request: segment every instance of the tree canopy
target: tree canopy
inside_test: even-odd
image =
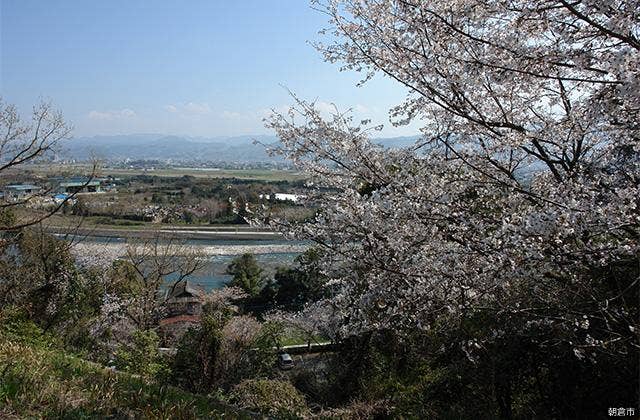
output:
[[[258,264],[253,254],[246,253],[233,259],[227,268],[226,272],[233,276],[230,286],[240,287],[241,289],[251,297],[256,297],[260,292],[266,281],[266,277],[263,270]]]
[[[274,114],[267,125],[278,133],[282,143],[278,150],[311,176],[319,194],[307,198],[323,204],[315,219],[301,223],[273,222],[299,238],[313,241],[325,250],[322,264],[341,292],[327,303],[333,305],[342,323],[342,336],[387,329],[401,332],[447,330],[480,316],[493,319],[488,328],[465,329],[457,344],[473,360],[509,331],[530,340],[541,348],[556,348],[581,360],[613,355],[629,362],[628,354],[638,352],[638,287],[640,146],[638,133],[640,48],[637,2],[539,1],[382,1],[333,0],[312,2],[330,17],[329,42],[316,44],[327,61],[341,63],[341,69],[364,72],[363,82],[380,73],[407,90],[407,99],[389,113],[396,125],[415,120],[423,122],[422,136],[412,148],[385,150],[369,141],[376,128],[365,121],[357,125],[349,111],[324,118],[313,103],[299,99],[287,114]]]

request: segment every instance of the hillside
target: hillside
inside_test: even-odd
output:
[[[150,383],[126,373],[114,372],[97,365],[59,351],[53,351],[32,343],[0,337],[0,418],[99,418],[249,418],[205,396],[194,395],[173,387]]]
[[[201,138],[145,134],[133,134],[131,135],[82,137],[67,140],[61,143],[61,147],[58,153],[59,158],[68,159],[85,160],[95,156],[101,159],[114,160],[136,160],[140,159],[149,160],[164,160],[206,162],[236,162],[251,163],[280,161],[280,158],[269,156],[264,147],[259,144],[253,144],[254,139],[266,144],[274,143],[277,138],[268,136],[257,136]]]
[[[58,158],[84,160],[95,157],[105,160],[123,161],[128,160],[162,160],[204,162],[229,162],[250,163],[283,162],[282,158],[278,156],[270,156],[263,146],[279,142],[276,136],[246,136],[206,138],[181,136],[169,136],[158,134],[132,134],[126,135],[81,137],[66,140],[61,143]],[[412,145],[418,136],[406,137],[384,138],[372,140],[385,147],[404,147]],[[256,139],[260,144],[253,144]]]

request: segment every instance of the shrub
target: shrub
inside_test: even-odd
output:
[[[59,339],[58,339],[50,333],[44,331],[34,322],[28,318],[28,316],[22,309],[15,307],[5,307],[0,310],[0,341],[11,341],[23,344],[28,344],[37,347],[43,348],[53,346],[60,346]]]
[[[139,374],[148,377],[162,378],[166,373],[167,367],[158,351],[159,341],[158,335],[153,331],[147,331],[137,330],[132,335],[132,342],[128,344],[119,346],[115,356],[115,361],[116,367],[120,370]]]
[[[172,373],[172,381],[183,388],[190,390],[212,390],[218,378],[216,367],[223,337],[222,331],[228,315],[217,312],[213,314],[207,313],[205,307],[205,312],[202,316],[199,327],[188,330],[178,343],[176,355],[173,360]]]
[[[231,401],[238,406],[246,409],[258,411],[269,416],[275,416],[279,418],[300,418],[309,412],[304,397],[289,382],[277,380],[258,379],[260,380],[246,380],[237,385],[233,390],[231,396]]]

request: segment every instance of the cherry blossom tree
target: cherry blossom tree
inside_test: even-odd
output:
[[[341,291],[328,302],[340,314],[343,336],[389,328],[401,331],[447,329],[483,312],[518,326],[514,331],[537,331],[541,344],[568,348],[580,359],[597,357],[598,352],[625,356],[638,350],[638,261],[640,149],[638,130],[640,49],[638,2],[540,1],[329,0],[312,2],[330,18],[329,43],[316,45],[327,61],[342,63],[341,69],[364,72],[363,83],[380,73],[407,90],[407,99],[389,112],[394,125],[416,120],[423,122],[422,136],[411,149],[382,149],[369,140],[377,128],[364,121],[357,125],[349,111],[324,119],[314,103],[295,98],[296,104],[287,114],[274,114],[266,124],[278,134],[283,145],[273,151],[285,155],[309,175],[318,193],[306,198],[321,207],[314,220],[301,223],[267,219],[297,238],[312,240],[324,249],[324,267]],[[499,325],[462,343],[470,357],[506,333]]]
[[[71,128],[64,119],[61,113],[55,110],[49,102],[42,102],[32,108],[31,121],[25,121],[14,105],[5,104],[0,97],[0,175],[14,174],[18,170],[27,164],[36,163],[51,156],[59,147],[61,141],[70,136]],[[20,209],[33,202],[52,193],[51,188],[43,188],[38,192],[28,197],[11,200],[6,200],[0,204],[0,232],[15,231],[38,224],[62,209],[76,194],[70,194],[63,200],[44,211],[35,211],[31,209],[27,212],[21,212],[18,216],[15,209]],[[96,173],[98,164],[94,162],[87,184],[92,180]]]
[[[181,282],[185,282],[191,275],[203,268],[206,263],[204,257],[200,251],[172,237],[166,237],[155,233],[152,237],[133,240],[128,244],[116,277],[121,276],[125,277],[122,281],[128,283],[122,296],[126,301],[126,316],[139,328],[144,330],[154,328],[163,314],[165,300]]]

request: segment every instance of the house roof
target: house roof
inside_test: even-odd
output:
[[[35,185],[27,184],[12,184],[14,185],[9,185],[5,186],[5,189],[16,190],[20,191],[29,190],[39,189],[39,187]]]
[[[200,299],[204,293],[202,289],[198,287],[194,287],[187,279],[175,285],[170,291],[169,299],[186,298],[191,297],[195,298]]]
[[[63,182],[60,182],[59,186],[64,187],[73,187],[92,186],[96,186],[100,185],[100,181],[98,180],[93,180],[89,181],[88,179],[81,180],[83,179],[70,179],[72,180],[67,180]]]

